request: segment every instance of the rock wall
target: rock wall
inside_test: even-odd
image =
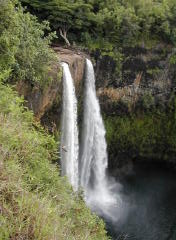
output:
[[[124,51],[124,61],[122,65],[122,77],[120,78],[116,71],[116,64],[114,60],[107,56],[102,57],[97,54],[92,54],[96,77],[97,94],[100,100],[101,108],[102,111],[105,116],[128,116],[129,112],[136,112],[136,107],[146,95],[150,95],[154,101],[154,105],[158,107],[165,107],[176,87],[176,70],[170,63],[170,57],[172,53],[172,48],[167,45],[159,45],[149,49],[142,47],[126,49]],[[34,111],[35,117],[51,132],[55,132],[59,129],[62,109],[62,81],[61,77],[62,73],[61,62],[65,62],[69,64],[72,76],[75,82],[76,92],[78,100],[78,105],[79,123],[81,126],[83,91],[83,84],[85,65],[85,58],[89,58],[89,56],[82,52],[77,50],[66,49],[56,46],[54,49],[58,55],[58,62],[53,64],[53,68],[49,74],[54,78],[53,82],[43,90],[34,86],[30,85],[25,82],[19,82],[16,87],[19,94],[24,96],[27,106]],[[121,153],[115,160],[116,153],[109,152],[109,156],[114,156],[109,158],[109,166],[113,169],[121,168],[123,172],[131,168],[131,164],[132,158],[129,150],[122,150]],[[112,147],[108,147],[108,151],[113,151]],[[118,144],[115,143],[114,148],[118,148]],[[60,75],[60,81],[58,78]]]
[[[110,115],[124,113],[118,103],[123,102],[127,103],[130,110],[133,109],[140,98],[148,94],[153,95],[156,104],[161,104],[163,105],[168,101],[170,94],[176,86],[176,69],[170,65],[169,60],[172,50],[171,46],[166,46],[160,44],[151,49],[147,49],[143,47],[124,49],[124,61],[122,67],[122,77],[118,78],[119,74],[116,73],[116,64],[114,60],[107,56],[102,57],[98,54],[94,54],[93,57],[95,60],[95,69],[97,93],[99,97],[102,110],[104,113]],[[23,95],[27,102],[26,105],[33,110],[37,120],[42,120],[43,124],[49,125],[49,122],[53,122],[58,126],[57,119],[59,119],[61,111],[62,87],[62,81],[58,79],[58,75],[62,75],[60,64],[61,61],[68,63],[71,71],[72,76],[75,82],[76,92],[78,99],[80,99],[82,95],[85,62],[85,58],[89,56],[82,52],[77,50],[65,49],[57,46],[53,48],[58,55],[58,62],[54,63],[51,72],[48,74],[53,77],[54,81],[44,89],[33,86],[25,82],[19,82],[16,88],[20,95]]]
[[[156,105],[162,104],[163,105],[169,100],[170,94],[176,87],[176,71],[175,66],[170,65],[170,57],[173,50],[172,46],[163,44],[159,44],[152,48],[148,49],[144,47],[140,47],[124,49],[124,60],[122,66],[122,76],[120,77],[116,70],[116,65],[115,61],[111,58],[107,56],[102,57],[97,54],[94,55],[95,61],[95,68],[97,83],[98,93],[101,100],[102,110],[106,113],[110,114],[114,112],[119,113],[120,109],[114,107],[119,100],[129,103],[130,108],[135,105],[138,100],[142,97],[149,94],[153,96],[155,101]]]
[[[173,47],[165,44],[159,44],[149,48],[144,46],[140,47],[124,49],[124,59],[122,65],[122,71],[120,75],[116,70],[116,63],[111,57],[107,56],[103,57],[96,53],[93,56],[95,60],[95,70],[97,82],[97,91],[100,101],[102,113],[105,117],[107,129],[110,133],[107,133],[109,162],[109,171],[119,176],[132,170],[133,161],[162,161],[172,166],[176,166],[176,148],[174,144],[174,134],[175,128],[170,125],[174,125],[173,114],[169,112],[169,107],[174,113],[174,106],[170,106],[171,100],[173,103],[173,97],[176,92],[176,67],[170,63],[170,59],[173,53]],[[151,125],[150,118],[154,119]],[[123,125],[127,127],[123,130]],[[120,123],[117,126],[116,122]]]
[[[61,81],[58,76],[61,72],[59,60],[58,63],[53,64],[51,72],[49,73],[49,77],[52,76],[53,80],[49,85],[44,88],[38,87],[40,86],[35,86],[31,84],[28,82],[21,81],[17,83],[16,88],[20,95],[23,95],[26,101],[26,103],[27,107],[33,111],[35,116],[37,120],[40,120],[47,110],[52,106],[56,99],[57,97],[57,101],[60,101],[60,97],[62,92],[61,90],[62,86]]]
[[[66,49],[59,47],[54,47],[55,52],[57,53],[60,60],[60,62],[65,62],[69,64],[69,66],[71,73],[72,77],[75,82],[76,93],[78,97],[79,97],[82,91],[82,86],[84,74],[85,62],[86,54],[82,52],[74,50]]]
[[[67,49],[64,49],[60,47],[54,47],[55,52],[58,54],[58,62],[54,63],[50,72],[48,75],[53,77],[53,81],[47,86],[43,89],[32,85],[26,82],[19,82],[16,87],[16,89],[20,95],[23,95],[26,101],[26,105],[29,109],[33,110],[35,116],[37,120],[41,120],[42,124],[50,131],[53,132],[59,128],[61,116],[62,108],[62,73],[61,62],[65,62],[68,63],[70,68],[73,79],[75,82],[76,93],[78,98],[80,98],[82,94],[82,88],[84,72],[85,62],[85,54]]]

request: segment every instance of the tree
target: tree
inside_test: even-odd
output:
[[[45,21],[41,23],[38,22],[36,17],[31,15],[30,13],[24,13],[23,9],[20,6],[18,9],[18,14],[20,30],[19,37],[19,47],[17,52],[15,56],[16,61],[13,68],[14,70],[14,77],[18,80],[27,80],[41,84],[45,84],[49,79],[48,76],[48,72],[50,68],[51,62],[55,61],[55,57],[54,53],[50,47],[51,40],[55,37],[54,33],[45,34],[46,31],[50,32],[49,22]]]
[[[89,21],[86,22],[87,17],[90,20],[91,5],[81,0],[77,1],[73,1],[69,0],[66,1],[62,0],[53,0],[49,1],[46,0],[44,3],[38,0],[33,1],[27,0],[22,0],[22,2],[31,8],[34,13],[37,13],[41,20],[42,19],[48,19],[50,22],[53,29],[63,38],[67,45],[70,45],[67,34],[69,30],[72,31],[76,29],[76,30],[80,30],[84,27],[89,25]]]
[[[15,4],[15,3],[11,1],[7,0],[0,0],[0,51],[0,73],[5,76],[2,78],[7,78],[9,75],[11,71],[11,67],[15,62],[15,58],[14,56],[18,49],[19,43],[19,36],[18,16],[14,8]]]
[[[55,34],[50,32],[49,24],[46,20],[42,23],[38,23],[37,18],[28,13],[25,13],[23,9],[17,1],[9,0],[0,0],[0,23],[1,21],[0,30],[0,73],[1,71],[0,79],[8,79],[10,78],[17,81],[22,80],[26,80],[37,83],[43,85],[49,80],[48,75],[48,71],[50,67],[51,62],[55,60],[55,54],[49,46]]]

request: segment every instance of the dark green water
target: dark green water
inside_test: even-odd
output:
[[[119,240],[123,239],[128,240],[176,240],[176,172],[169,170],[160,164],[154,165],[144,163],[135,165],[132,174],[124,178],[121,182],[121,188],[117,187],[113,189],[119,199],[119,195],[121,199],[118,206],[111,206],[110,212],[112,213],[112,218],[104,216],[104,218],[107,224],[107,229],[110,236],[115,240]]]

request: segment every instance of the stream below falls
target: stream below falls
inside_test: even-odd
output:
[[[117,202],[121,199],[118,205],[107,206],[110,213],[108,216],[100,213],[99,215],[104,218],[107,228],[109,234],[113,240],[176,240],[176,173],[159,164],[143,163],[139,163],[134,165],[132,173],[124,178],[120,183],[114,184],[114,189],[111,191],[117,195]]]

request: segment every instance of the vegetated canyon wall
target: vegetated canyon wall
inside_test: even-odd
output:
[[[175,66],[170,64],[170,59],[173,49],[170,45],[159,44],[152,48],[148,49],[144,47],[140,47],[124,49],[124,61],[122,65],[122,72],[121,77],[117,77],[116,64],[111,57],[105,57],[100,58],[98,54],[96,57],[96,72],[98,91],[99,96],[101,100],[102,109],[105,113],[109,112],[110,115],[114,113],[117,114],[117,107],[113,109],[114,103],[118,103],[119,100],[121,100],[125,103],[127,103],[129,107],[135,107],[135,103],[140,100],[142,96],[150,95],[154,97],[155,104],[164,106],[170,96],[170,94],[176,86],[176,71]]]
[[[169,104],[173,101],[174,91],[176,84],[176,68],[170,62],[173,50],[171,46],[160,44],[152,48],[148,49],[144,47],[129,48],[124,50],[124,60],[122,66],[121,78],[116,69],[116,62],[111,58],[107,56],[101,56],[96,53],[92,54],[92,58],[94,63],[96,77],[97,95],[99,96],[102,112],[105,119],[105,124],[107,131],[107,135],[109,159],[109,170],[120,169],[122,172],[127,170],[133,160],[140,158],[144,159],[165,160],[175,162],[176,145],[169,143],[170,139],[164,140],[171,136],[164,136],[168,131],[170,135],[171,129],[166,129],[166,132],[160,131],[172,117],[170,112],[166,114]],[[77,50],[65,49],[61,47],[55,47],[54,49],[58,55],[58,62],[53,64],[53,68],[49,74],[53,76],[54,81],[42,90],[23,82],[17,84],[17,91],[27,100],[27,106],[34,111],[37,120],[41,120],[42,124],[51,132],[55,132],[59,127],[61,117],[62,105],[62,84],[61,77],[62,73],[61,62],[68,62],[75,84],[78,101],[78,111],[81,119],[83,92],[83,84],[85,65],[86,54]],[[171,113],[173,111],[171,106]]]
[[[126,172],[130,171],[132,166],[133,161],[141,160],[150,161],[161,161],[175,166],[176,160],[176,120],[175,107],[176,71],[176,67],[172,63],[173,49],[170,45],[159,44],[149,48],[141,47],[124,49],[124,60],[122,64],[121,78],[116,70],[116,64],[114,60],[107,56],[101,57],[97,54],[95,57],[96,65],[97,91],[100,101],[102,111],[104,115],[107,132],[108,149],[109,157],[109,168],[116,176],[116,169]]]

